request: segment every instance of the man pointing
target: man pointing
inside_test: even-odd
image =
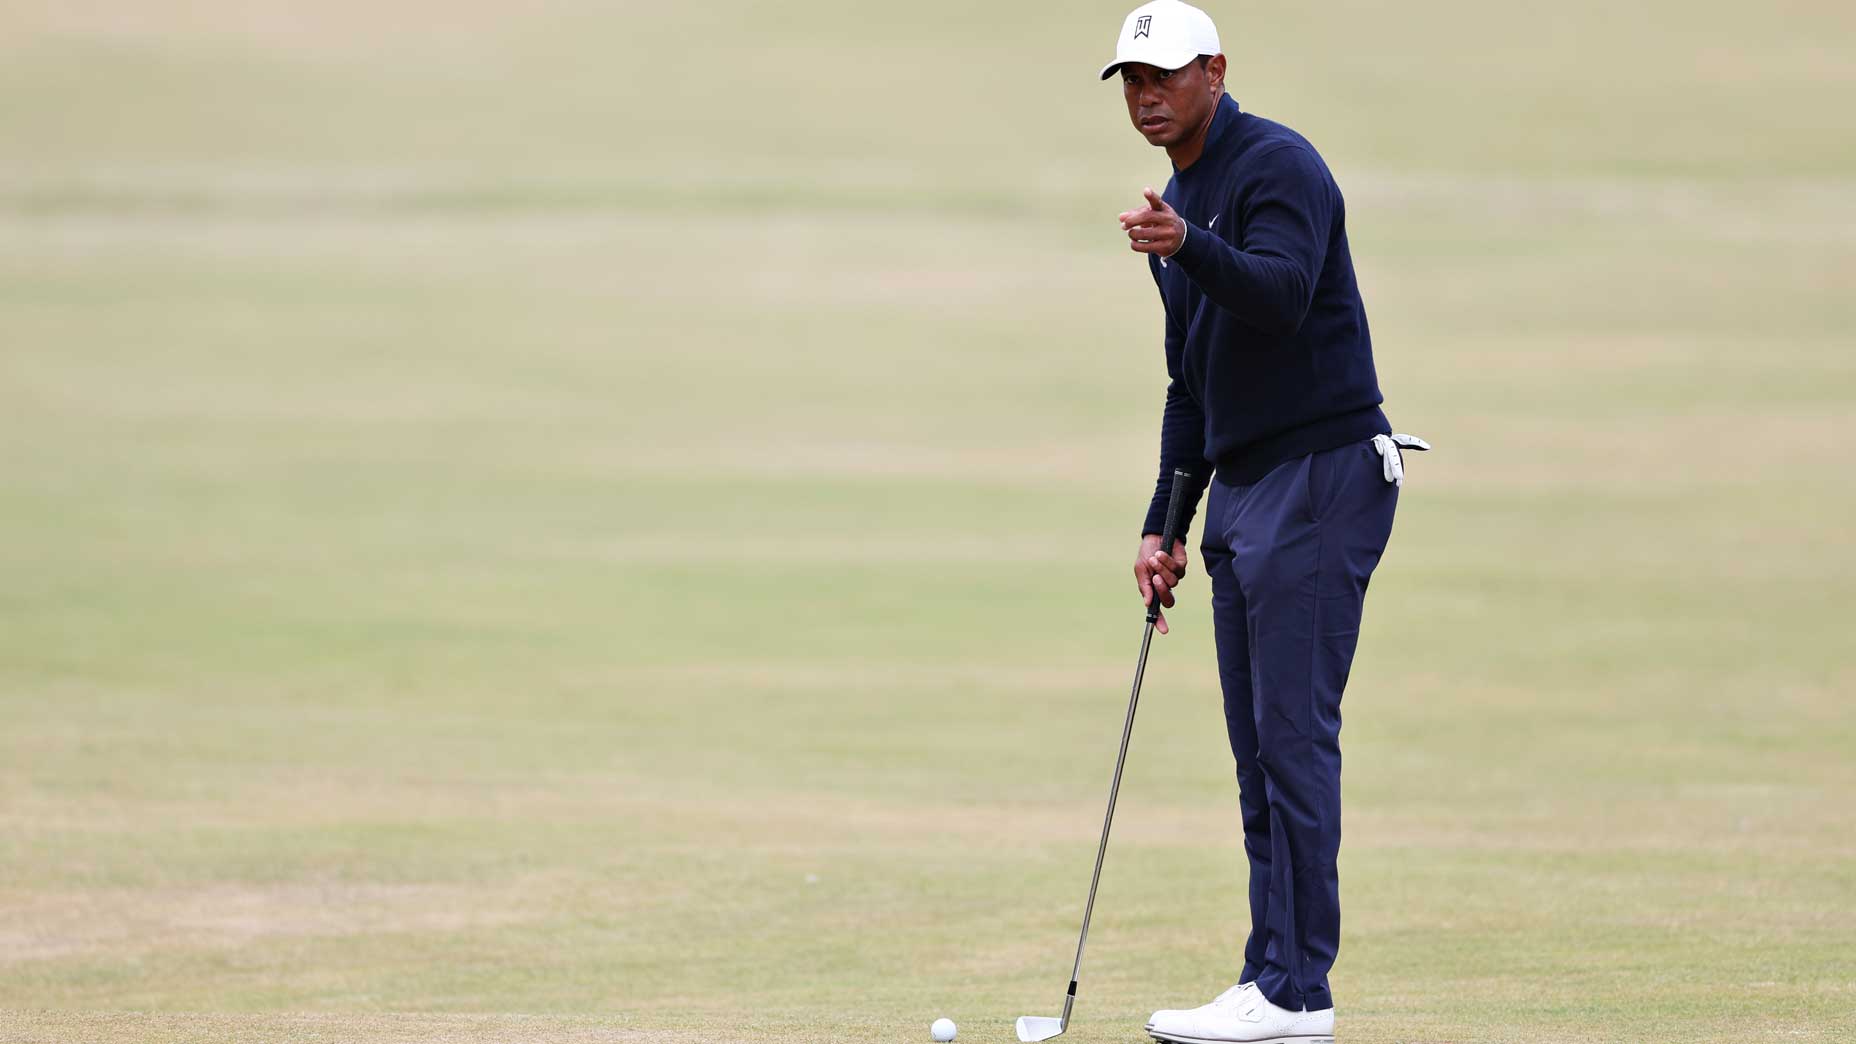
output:
[[[1223,91],[1227,64],[1210,17],[1178,0],[1156,0],[1129,14],[1104,79],[1119,75],[1129,118],[1149,143],[1165,149],[1175,171],[1163,194],[1146,189],[1142,203],[1118,216],[1132,250],[1146,254],[1164,309],[1168,387],[1161,422],[1159,476],[1134,568],[1141,597],[1171,608],[1188,560],[1184,544],[1159,546],[1175,467],[1190,472],[1186,520],[1209,485],[1201,547],[1209,577],[1226,727],[1235,761],[1249,878],[1249,932],[1236,985],[1200,1008],[1155,1011],[1147,1028],[1160,1041],[1328,1043],[1335,1021],[1328,980],[1341,937],[1336,860],[1340,841],[1340,702],[1354,653],[1367,583],[1387,543],[1403,473],[1399,447],[1428,448],[1419,439],[1394,435],[1381,407],[1367,321],[1350,258],[1342,197],[1322,158],[1307,140],[1287,127],[1245,112]]]

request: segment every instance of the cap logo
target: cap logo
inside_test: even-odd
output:
[[[1131,39],[1138,39],[1144,37],[1150,37],[1150,31],[1152,16],[1146,15],[1137,17],[1135,31]]]

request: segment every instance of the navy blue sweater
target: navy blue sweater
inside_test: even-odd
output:
[[[1389,432],[1375,373],[1367,322],[1349,254],[1342,196],[1324,162],[1307,140],[1287,127],[1245,112],[1227,95],[1220,99],[1200,158],[1172,177],[1162,197],[1188,224],[1185,242],[1170,259],[1149,258],[1165,311],[1165,353],[1169,379],[1162,422],[1159,478],[1143,533],[1161,533],[1175,466],[1193,473],[1193,487],[1186,492],[1186,524],[1214,470],[1220,481],[1240,485],[1253,483],[1281,462]]]

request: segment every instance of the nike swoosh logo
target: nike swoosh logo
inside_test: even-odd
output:
[[[1208,229],[1214,227],[1219,217],[1221,217],[1221,213],[1213,217],[1208,224]]]

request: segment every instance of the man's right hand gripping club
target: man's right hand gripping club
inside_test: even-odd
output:
[[[1176,541],[1170,553],[1162,550],[1163,537],[1158,534],[1148,534],[1143,537],[1134,567],[1138,591],[1144,606],[1151,606],[1153,597],[1159,597],[1161,607],[1172,608],[1175,604],[1174,590],[1184,578],[1188,561],[1184,541]],[[1168,625],[1162,612],[1155,627],[1162,634],[1168,633]]]

